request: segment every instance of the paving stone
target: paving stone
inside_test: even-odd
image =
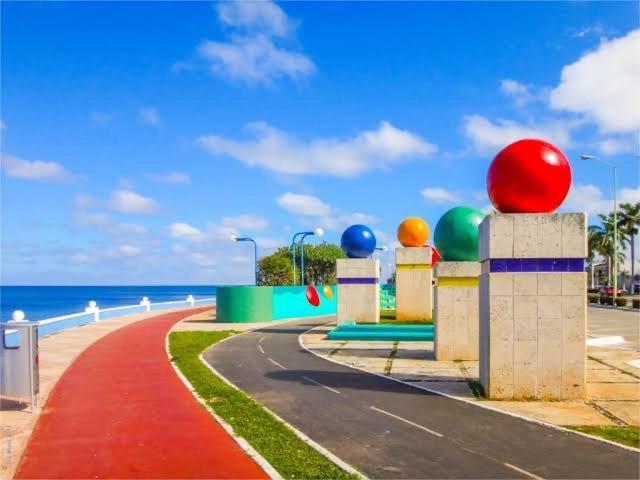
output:
[[[630,425],[636,426],[640,426],[640,401],[599,401],[595,403]]]
[[[512,413],[529,417],[542,421],[558,425],[615,425],[613,422],[593,408],[581,401],[567,401],[555,402],[533,401],[485,401],[483,404]]]
[[[587,383],[587,398],[594,400],[633,400],[640,401],[640,384],[636,383]]]

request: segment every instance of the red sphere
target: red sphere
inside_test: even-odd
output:
[[[435,246],[436,245],[427,245],[430,246],[432,250],[431,261],[431,266],[433,267],[436,265],[440,258],[440,255],[438,251]]]
[[[565,155],[555,146],[545,141],[536,139],[523,139],[510,144],[497,154],[490,165],[487,176],[487,189],[489,198],[497,210],[502,213],[550,213],[557,209],[563,202],[569,190],[571,182],[571,168]]]
[[[312,285],[308,285],[306,289],[306,298],[309,303],[310,304],[315,307],[319,306],[320,301],[319,296],[314,286]]]

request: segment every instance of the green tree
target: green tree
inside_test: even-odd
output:
[[[624,203],[620,205],[621,212],[619,213],[621,230],[624,232],[627,237],[628,243],[630,247],[631,267],[631,277],[635,278],[635,236],[639,233],[640,225],[640,201],[634,204],[628,203]]]
[[[339,246],[324,242],[319,244],[305,244],[304,249],[305,273],[305,284],[336,284],[336,260],[345,256]],[[258,285],[293,285],[293,274],[291,262],[291,251],[289,247],[281,247],[271,255],[261,258],[258,263]],[[296,274],[295,283],[300,285],[301,248],[297,247],[295,252]]]
[[[289,248],[285,247],[280,247],[274,254],[263,257],[258,261],[258,285],[291,285],[292,279],[292,270],[291,259],[289,253]]]
[[[336,260],[345,257],[344,253],[338,245],[323,242],[316,245],[310,244],[304,246],[305,280],[305,284],[335,284],[337,280],[336,277]]]

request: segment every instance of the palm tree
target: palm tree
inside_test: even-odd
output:
[[[631,263],[631,277],[634,278],[635,274],[635,247],[634,243],[635,235],[639,234],[640,224],[640,201],[634,204],[628,203],[624,203],[620,205],[621,212],[620,213],[620,225],[621,229],[627,236],[630,247]]]
[[[590,266],[591,282],[591,289],[595,288],[594,264],[596,255],[604,256],[603,251],[601,247],[603,243],[603,236],[605,231],[600,225],[592,225],[588,227],[588,255],[587,260]]]
[[[623,262],[626,257],[622,249],[618,248],[618,254],[617,259],[614,259],[614,247],[615,239],[614,230],[615,218],[613,213],[606,215],[598,214],[603,226],[603,230],[598,247],[599,252],[607,259],[608,283],[611,284],[612,276],[612,266],[614,261],[616,262],[616,266]],[[625,231],[621,230],[620,225],[621,219],[618,217],[618,242],[621,243],[628,241],[628,236]]]

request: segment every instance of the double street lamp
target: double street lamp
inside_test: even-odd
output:
[[[258,282],[257,257],[258,254],[257,249],[257,245],[254,239],[247,237],[238,237],[234,235],[230,239],[235,242],[248,242],[253,243],[254,249],[254,282],[256,286]]]
[[[304,239],[308,236],[314,236],[322,237],[324,233],[323,229],[317,227],[314,231],[310,231],[298,232],[293,235],[290,250],[291,250],[292,268],[292,275],[293,285],[297,284],[296,283],[296,264],[295,260],[296,240],[300,235],[300,240],[298,241],[301,247],[301,285],[305,285],[304,274]]]

